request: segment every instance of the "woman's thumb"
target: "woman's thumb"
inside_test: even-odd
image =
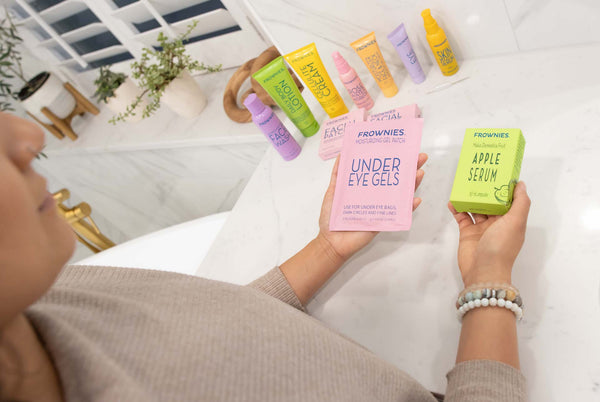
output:
[[[514,189],[512,206],[511,207],[507,214],[512,216],[520,222],[526,224],[531,203],[531,201],[528,195],[526,186],[524,182],[520,181]]]

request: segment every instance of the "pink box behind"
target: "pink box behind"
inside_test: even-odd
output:
[[[409,230],[412,222],[412,208],[418,156],[420,147],[423,119],[404,119],[358,123],[347,125],[339,165],[334,198],[330,220],[330,230],[339,231],[394,231]]]
[[[371,115],[368,117],[367,121],[373,122],[374,121],[383,121],[396,119],[407,118],[421,118],[421,111],[416,103],[410,105],[404,106],[383,112]]]
[[[325,160],[332,158],[338,155],[342,148],[345,129],[346,125],[355,123],[365,121],[367,114],[366,109],[360,108],[356,110],[326,121],[321,124],[320,135],[321,140],[319,148],[319,154],[322,159]]]

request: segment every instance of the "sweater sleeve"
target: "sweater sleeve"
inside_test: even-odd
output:
[[[303,306],[279,267],[275,267],[265,274],[247,285],[247,286],[258,290],[266,294],[282,301],[301,311],[306,312],[305,308]]]
[[[527,402],[525,377],[520,371],[506,364],[490,360],[472,360],[457,364],[447,375],[448,383],[444,402]]]

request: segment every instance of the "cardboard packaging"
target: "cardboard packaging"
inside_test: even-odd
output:
[[[412,209],[418,158],[423,123],[423,119],[411,118],[372,122],[357,123],[347,126],[339,164],[336,186],[330,219],[330,229],[336,231],[394,231],[409,230],[412,222]]]
[[[450,198],[450,202],[458,212],[467,212],[490,215],[504,215],[511,207],[514,188],[519,179],[525,144],[525,140],[520,129],[486,128],[468,128],[466,132],[463,143]]]

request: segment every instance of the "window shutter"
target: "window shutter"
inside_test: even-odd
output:
[[[116,70],[128,72],[129,61],[140,56],[142,48],[157,45],[156,39],[160,31],[171,38],[186,31],[188,25],[196,19],[199,23],[186,42],[187,49],[193,57],[207,64],[222,64],[224,68],[235,67],[258,54],[268,46],[254,28],[241,5],[236,0],[14,0],[7,3],[21,25],[20,29],[30,31],[24,36],[27,46],[37,55],[41,55],[53,67],[58,67],[70,77],[81,83],[81,76],[92,76],[91,71],[103,65],[115,64]]]

